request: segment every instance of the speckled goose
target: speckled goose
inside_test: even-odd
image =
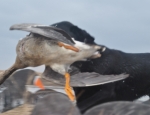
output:
[[[65,90],[71,100],[74,100],[75,98],[73,94],[69,83],[70,81],[70,76],[68,72],[70,65],[76,61],[85,60],[88,58],[96,58],[101,56],[97,50],[101,49],[101,47],[97,45],[91,45],[76,41],[72,38],[64,31],[55,27],[42,25],[36,24],[27,24],[23,23],[25,24],[17,24],[10,27],[10,30],[21,30],[31,32],[31,33],[24,38],[18,42],[18,44],[16,48],[17,55],[15,63],[8,69],[0,74],[0,83],[4,83],[5,79],[9,77],[15,70],[27,67],[34,67],[42,65],[50,66],[53,70],[63,75],[65,75],[66,81],[66,83]]]

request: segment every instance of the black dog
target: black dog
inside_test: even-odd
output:
[[[137,54],[133,53],[127,53],[117,50],[111,49],[107,47],[106,46],[106,50],[102,53],[102,57],[88,61],[89,62],[78,62],[73,64],[73,66],[75,66],[79,68],[81,72],[96,72],[104,75],[125,73],[130,74],[130,77],[125,80],[120,81],[103,85],[99,86],[88,87],[84,88],[85,87],[78,88],[74,88],[76,95],[83,94],[78,98],[77,103],[78,106],[82,112],[86,111],[87,109],[95,105],[105,102],[112,101],[125,100],[132,101],[144,95],[150,95],[150,53],[141,53]],[[62,29],[63,29],[74,38],[77,40],[91,44],[95,44],[94,39],[92,36],[85,31],[74,25],[69,22],[60,22],[52,25]]]

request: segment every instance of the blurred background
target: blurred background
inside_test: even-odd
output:
[[[71,0],[23,0],[25,1],[18,0],[1,0],[0,3],[0,70],[4,70],[14,63],[16,55],[15,49],[19,39],[25,37],[29,32],[17,31],[9,31],[9,27],[14,24],[21,23],[36,23],[49,25],[57,22],[64,21],[69,21],[81,28],[85,30],[89,33],[95,38],[97,43],[101,44],[113,49],[116,49],[131,53],[141,53],[150,52],[150,0],[133,0],[135,1],[127,0]],[[33,69],[42,72],[43,70],[43,66]]]

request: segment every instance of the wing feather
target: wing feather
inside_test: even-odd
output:
[[[76,87],[94,86],[99,85],[106,84],[108,83],[117,81],[122,80],[128,77],[130,75],[126,74],[112,75],[100,75],[99,73],[93,72],[85,72],[81,73],[77,68],[75,71],[75,68],[71,75],[70,84],[71,86]],[[54,71],[50,68],[47,67],[44,72],[42,76],[48,81],[50,81],[61,85],[65,85],[65,77],[62,75]],[[44,82],[43,83],[44,85]]]
[[[44,25],[37,24],[27,23],[24,23],[20,24],[16,24],[11,26],[10,29],[11,30],[21,30],[37,34],[47,37],[51,39],[63,42],[67,44],[72,45],[76,43],[72,40],[72,39],[70,35],[68,34],[63,30],[56,27]]]

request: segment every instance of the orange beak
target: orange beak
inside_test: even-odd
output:
[[[44,89],[45,89],[43,84],[39,76],[36,76],[34,80],[34,85],[38,87],[43,90]]]

